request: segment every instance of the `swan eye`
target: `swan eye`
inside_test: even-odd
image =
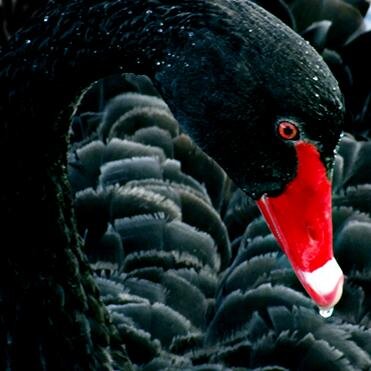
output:
[[[295,140],[299,138],[299,131],[298,127],[294,124],[290,122],[286,121],[280,121],[278,125],[278,133],[280,137],[286,140]]]

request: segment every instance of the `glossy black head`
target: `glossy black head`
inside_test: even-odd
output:
[[[335,79],[319,55],[301,38],[277,19],[254,4],[247,2],[220,1],[211,14],[185,35],[177,35],[177,45],[168,50],[169,57],[162,61],[155,79],[164,97],[185,131],[198,143],[203,150],[216,160],[246,193],[255,198],[264,193],[271,195],[279,194],[287,183],[295,177],[297,162],[294,146],[295,140],[304,140],[315,144],[328,171],[331,170],[335,147],[339,139],[343,118],[342,97]],[[279,135],[278,126],[281,121],[289,121],[296,125],[298,132],[294,138],[285,138]],[[227,12],[221,4],[228,4]]]

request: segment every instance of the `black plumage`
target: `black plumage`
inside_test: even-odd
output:
[[[147,1],[148,9],[142,13],[142,3],[122,2],[67,1],[63,4],[53,2],[33,21],[34,25],[18,33],[2,51],[0,62],[2,127],[1,146],[4,159],[15,141],[21,148],[13,162],[6,162],[4,171],[11,175],[14,166],[17,171],[2,188],[2,206],[9,233],[21,214],[28,222],[22,235],[12,235],[16,251],[2,253],[5,260],[14,263],[3,272],[1,291],[5,299],[5,314],[20,299],[24,289],[29,290],[19,304],[19,329],[13,330],[13,315],[1,318],[0,325],[13,341],[0,340],[0,359],[15,368],[21,362],[8,355],[16,348],[34,364],[51,369],[111,369],[112,363],[108,353],[113,354],[118,368],[125,368],[118,333],[127,340],[129,352],[138,364],[150,361],[160,369],[169,365],[183,369],[200,363],[194,369],[206,369],[208,360],[213,369],[226,369],[237,360],[224,356],[229,350],[192,352],[203,343],[199,331],[193,329],[188,320],[163,303],[149,303],[147,286],[143,285],[143,299],[132,286],[133,294],[128,294],[126,303],[110,304],[109,309],[118,332],[110,324],[107,314],[97,300],[98,294],[83,256],[75,231],[64,168],[69,107],[77,95],[94,80],[122,69],[148,73],[185,129],[220,163],[245,191],[256,197],[263,192],[279,192],[295,174],[295,161],[285,161],[293,149],[270,137],[272,124],[277,117],[288,115],[302,119],[305,136],[321,143],[321,155],[329,170],[342,120],[342,104],[337,85],[327,68],[310,47],[275,19],[248,2],[204,1],[185,2],[171,7],[167,2]],[[223,267],[229,262],[229,242],[226,227],[195,180],[182,185],[170,184],[179,197],[180,205],[172,198],[145,187],[115,186],[103,187],[111,182],[92,180],[102,171],[115,170],[113,166],[101,167],[99,149],[86,154],[91,167],[84,179],[76,152],[70,165],[75,171],[75,191],[93,187],[77,194],[77,215],[84,215],[78,229],[86,240],[92,234],[101,239],[115,219],[130,218],[137,214],[160,213],[166,223],[185,215],[186,221],[209,233],[209,238],[214,238]],[[191,282],[192,291],[206,298],[203,305],[206,317],[213,316],[213,300],[215,269],[209,269],[197,254],[159,253],[155,245],[148,253],[136,254],[136,269],[122,273],[118,266],[104,267],[102,275],[129,274],[142,279],[159,275],[163,265],[175,270],[173,283],[192,278],[196,283],[195,272],[203,272],[204,291]],[[269,333],[266,339],[257,339],[253,365],[245,359],[241,363],[268,370],[286,368],[264,363],[275,345],[300,343],[301,349],[312,349],[315,355],[325,354],[325,359],[339,362],[337,367],[348,366],[347,359],[310,334],[300,338],[278,329],[279,335]],[[268,303],[289,300],[291,295],[301,303],[309,301],[296,290],[262,283],[252,293],[264,292]],[[367,343],[367,332],[349,326],[346,331],[356,338],[361,349]],[[143,77],[137,84],[131,74],[127,86],[143,86],[156,96],[156,92]],[[290,53],[293,57],[288,66],[282,69],[280,63],[271,63],[272,45],[278,62]],[[117,296],[124,285],[106,283],[100,287]],[[223,195],[216,186],[212,197],[215,207],[223,208]],[[213,175],[228,192],[224,173],[218,169]],[[240,348],[237,339],[234,345],[237,349],[251,349],[250,340],[243,339]],[[19,260],[20,246],[31,246],[36,240],[39,249],[29,248]],[[257,169],[247,179],[239,170],[251,167]],[[178,138],[174,140],[175,152],[185,157]],[[367,282],[367,275],[354,274],[354,282]],[[269,40],[262,37],[270,26],[276,30]],[[39,296],[33,295],[48,281],[51,286]],[[171,323],[173,331],[164,334],[160,325]],[[257,143],[266,138],[269,145],[264,151]],[[254,148],[261,155],[254,159],[247,151]],[[35,209],[40,210],[42,217],[36,221],[32,217]],[[319,358],[310,353],[308,359],[314,366]],[[2,282],[13,282],[12,295]],[[49,232],[40,240],[40,225]],[[164,300],[161,289],[152,300]],[[195,169],[199,181],[205,178],[200,169]],[[161,268],[145,267],[155,260]],[[313,75],[312,67],[318,65],[321,71]],[[247,79],[252,75],[256,84],[252,87]],[[60,327],[65,331],[66,339],[60,339]],[[37,257],[33,272],[27,268]],[[238,138],[233,134],[236,128],[243,133]],[[213,322],[218,327],[218,307]],[[190,89],[199,93],[193,96],[185,93]],[[158,164],[157,168],[162,169],[160,160],[148,160]],[[93,199],[92,213],[90,201],[84,205],[84,199]],[[360,365],[363,360],[349,352]],[[287,299],[279,297],[283,292],[290,293]],[[230,67],[242,60],[235,71]],[[27,336],[20,340],[23,330],[27,330]],[[308,121],[322,124],[310,127]],[[103,221],[96,220],[102,210]],[[253,308],[248,314],[258,317]],[[121,183],[133,179],[127,175]],[[50,298],[50,305],[43,302],[46,297]],[[81,22],[83,16],[92,21]],[[282,359],[271,357],[273,363]],[[204,158],[216,170],[215,164]]]
[[[120,131],[130,134],[137,130],[138,128],[146,126],[146,119],[148,123],[148,116],[152,117],[152,109],[155,109],[151,125],[155,125],[156,114],[160,115],[159,122],[163,123],[162,125],[174,126],[174,120],[168,111],[168,108],[166,104],[163,100],[156,97],[138,94],[139,93],[124,93],[113,98],[107,106],[103,116],[103,120],[99,128],[99,134],[104,140],[112,130],[111,136],[119,137]],[[142,113],[141,109],[142,107],[146,107]],[[136,110],[132,111],[133,107]]]
[[[85,241],[85,249],[97,278],[103,301],[107,306],[127,348],[131,360],[138,364],[149,365],[161,364],[160,360],[162,356],[169,361],[173,357],[177,357],[181,370],[187,365],[193,367],[190,360],[180,356],[203,345],[203,334],[213,310],[221,258],[226,265],[229,240],[219,214],[213,209],[206,187],[184,172],[179,161],[167,158],[162,150],[160,157],[156,147],[145,147],[133,140],[140,131],[157,128],[168,135],[172,150],[178,141],[187,145],[182,148],[195,148],[185,135],[178,136],[178,125],[174,118],[171,126],[166,124],[170,114],[163,115],[141,103],[149,101],[146,96],[137,94],[143,99],[138,102],[139,110],[135,105],[120,117],[125,117],[133,111],[139,123],[143,114],[147,126],[126,127],[122,132],[121,138],[130,138],[131,142],[126,139],[109,138],[106,143],[93,141],[93,148],[99,143],[99,154],[92,183],[94,187],[78,191],[75,196],[75,204],[80,232]],[[225,174],[206,156],[193,151],[181,155],[185,158],[197,155],[204,170],[199,172],[202,180],[210,175],[213,180],[222,173],[221,182],[225,181]],[[186,331],[171,332],[165,337],[155,329],[147,327],[152,315],[156,317],[159,328],[178,327],[179,317],[193,325]],[[80,167],[70,166],[70,175],[76,190],[85,187],[83,178],[80,183],[75,174],[86,174],[92,166],[85,156],[81,156]],[[111,245],[100,242],[113,233],[120,238],[122,253],[119,258]],[[92,144],[82,138],[81,144],[76,142],[70,146],[71,153],[89,153]],[[126,312],[130,307],[143,314],[135,319]],[[124,96],[131,102],[132,94],[121,94],[121,102],[127,107]],[[220,204],[223,190],[218,189]],[[71,165],[77,160],[70,154]],[[119,104],[115,104],[115,110],[121,110]],[[199,230],[187,223],[196,225]],[[97,90],[98,84],[91,89]],[[148,162],[156,166],[147,166]],[[133,158],[129,156],[145,156]]]

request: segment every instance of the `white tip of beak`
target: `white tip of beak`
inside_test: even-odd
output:
[[[304,286],[308,292],[317,303],[321,309],[333,308],[340,299],[342,295],[344,278],[343,272],[334,257],[320,267],[311,272],[301,271],[298,275]]]

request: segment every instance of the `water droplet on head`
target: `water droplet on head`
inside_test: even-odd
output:
[[[321,96],[317,93],[314,94],[316,98],[319,98]]]
[[[44,22],[48,22],[49,18],[48,16],[45,16],[43,19]]]
[[[316,76],[315,75],[312,79],[315,81],[318,81],[318,77]]]
[[[324,318],[329,318],[333,313],[334,309],[333,307],[327,308],[323,308],[319,307],[319,314]]]
[[[159,33],[162,33],[163,31],[162,27],[161,29],[160,27],[158,30]]]
[[[31,42],[30,38],[29,40],[28,38],[25,43],[28,44],[32,43]]]
[[[253,32],[253,29],[249,29],[248,31],[249,33]]]
[[[150,9],[146,11],[145,14],[150,15],[148,14],[152,14],[152,9],[151,11]]]
[[[183,30],[186,28],[183,26],[181,26],[180,29]]]
[[[156,64],[158,66],[162,65],[161,64],[161,62],[157,61]]]

